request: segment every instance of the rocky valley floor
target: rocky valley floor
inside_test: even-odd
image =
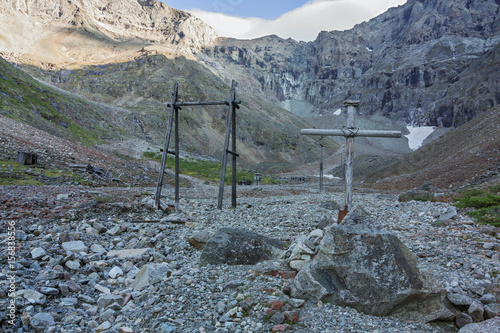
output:
[[[242,228],[281,240],[289,246],[298,237],[314,231],[322,221],[336,217],[337,211],[330,210],[332,201],[342,202],[342,192],[329,188],[322,194],[305,186],[257,186],[239,187],[238,207],[216,210],[217,187],[201,184],[192,188],[181,189],[181,214],[162,215],[153,209],[151,204],[153,188],[58,186],[0,186],[1,255],[0,292],[0,331],[6,332],[261,332],[289,330],[295,332],[457,332],[455,321],[425,324],[413,322],[411,318],[376,317],[363,314],[353,309],[336,306],[327,302],[307,302],[289,297],[288,291],[295,272],[281,260],[262,263],[254,266],[199,266],[200,251],[187,241],[196,234],[211,233],[223,227]],[[418,258],[421,269],[429,271],[467,312],[468,303],[479,301],[493,309],[500,300],[500,230],[489,226],[477,225],[466,215],[458,214],[445,219],[450,210],[448,203],[414,202],[399,203],[395,194],[358,191],[354,200],[389,230],[397,235]],[[170,196],[173,189],[165,188],[164,193]],[[8,233],[15,229],[15,237]]]

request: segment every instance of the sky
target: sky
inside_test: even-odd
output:
[[[171,7],[187,11],[198,17],[214,28],[219,36],[230,37],[241,39],[248,39],[261,37],[266,35],[275,34],[283,38],[292,38],[296,40],[313,41],[321,31],[346,30],[361,22],[366,21],[384,12],[389,8],[404,4],[408,0],[161,0]]]

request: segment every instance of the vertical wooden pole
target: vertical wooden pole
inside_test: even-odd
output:
[[[235,81],[233,80],[229,104],[229,109],[227,113],[226,126],[226,133],[224,146],[223,157],[221,172],[219,188],[218,205],[218,209],[222,209],[224,190],[227,162],[227,158],[232,124],[233,112],[235,96]]]
[[[346,137],[346,165],[345,180],[346,184],[345,195],[345,204],[349,212],[351,209],[352,203],[353,181],[353,155],[354,137]]]
[[[163,183],[164,177],[166,160],[168,153],[168,149],[172,127],[173,120],[177,101],[178,97],[178,84],[176,83],[172,92],[171,105],[170,113],[168,121],[166,134],[163,151],[162,159],[158,181],[157,185],[157,189],[155,197],[155,207],[160,210],[160,200]]]
[[[175,142],[175,201],[174,206],[175,204],[175,210],[177,213],[180,211],[179,202],[179,172],[180,174],[179,165],[180,154],[179,147],[179,123],[178,108],[175,108],[175,136],[174,134]]]
[[[320,193],[322,192],[323,184],[323,146],[322,142],[320,143],[321,149],[321,157],[320,168],[320,172],[319,189]]]
[[[232,194],[231,199],[232,207],[236,209],[237,201],[237,192],[236,194],[237,188],[237,161],[236,148],[237,150],[236,144],[237,140],[236,133],[236,109],[237,105],[235,104],[236,100],[236,89],[237,83],[233,80],[232,84],[231,93],[231,101],[232,123]]]
[[[345,204],[349,212],[352,207],[353,185],[353,159],[354,151],[353,153],[354,145],[354,135],[355,125],[354,118],[355,110],[353,105],[348,105],[347,108],[348,108],[347,123],[347,130],[351,131],[351,135],[346,136],[346,170],[345,175],[346,187]]]

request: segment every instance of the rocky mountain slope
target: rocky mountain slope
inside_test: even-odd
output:
[[[8,24],[0,26],[0,53],[9,61],[19,64],[32,75],[83,98],[72,96],[76,102],[67,102],[63,111],[56,109],[52,90],[23,79],[26,87],[36,87],[47,94],[28,101],[8,81],[11,77],[5,73],[2,83],[1,108],[6,115],[63,137],[91,137],[89,144],[114,138],[136,139],[149,145],[160,145],[163,139],[169,99],[174,82],[180,82],[181,100],[226,100],[230,81],[235,78],[239,81],[238,94],[244,103],[238,117],[238,143],[244,164],[280,171],[288,170],[319,157],[319,148],[312,139],[298,135],[300,128],[312,126],[281,108],[285,108],[300,116],[328,115],[338,110],[346,98],[360,99],[362,116],[385,116],[394,121],[414,125],[430,125],[455,128],[498,105],[500,35],[497,15],[500,9],[498,1],[456,1],[412,0],[350,30],[322,32],[314,42],[308,43],[268,36],[253,40],[218,38],[212,29],[191,15],[171,8],[155,0],[141,1],[126,0],[119,4],[98,0],[58,1],[28,0],[23,2],[9,1],[0,5],[0,19]],[[206,107],[181,111],[182,150],[220,157],[224,130],[223,109]],[[401,155],[409,151],[403,146],[387,150],[384,144],[364,140],[360,153],[365,154]],[[328,139],[326,155],[331,156],[338,146]],[[76,135],[70,131],[72,124],[80,126],[85,134]],[[82,110],[96,110],[87,117],[81,117]],[[326,117],[318,121],[324,126]]]
[[[212,29],[189,14],[172,9],[157,1],[127,1],[120,5],[99,1],[61,2],[28,1],[20,5],[12,3],[2,7],[1,14],[5,18],[19,20],[18,24],[33,25],[36,32],[3,27],[2,35],[4,56],[11,61],[20,63],[27,72],[75,95],[67,94],[63,104],[50,87],[44,87],[2,62],[3,69],[1,110],[8,116],[66,138],[72,134],[78,139],[84,137],[88,144],[94,144],[133,138],[153,147],[160,147],[163,143],[168,115],[170,94],[176,81],[180,86],[180,101],[225,100],[229,97],[229,85],[193,59],[192,50],[211,43],[215,35]],[[237,95],[243,102],[237,118],[238,146],[242,165],[268,169],[266,162],[271,160],[278,171],[288,170],[294,165],[313,158],[319,152],[318,148],[309,149],[313,139],[300,136],[299,130],[309,126],[294,115],[271,103],[241,93],[238,88]],[[202,108],[186,108],[181,113],[181,150],[221,158],[225,131],[225,107],[206,107]],[[37,87],[36,99],[28,101],[23,94],[33,86]],[[88,131],[79,136],[65,129],[80,125]],[[335,143],[329,142],[328,149],[336,149]],[[41,119],[35,115],[42,108]],[[16,82],[20,82],[22,87],[14,87]],[[100,140],[90,140],[91,134]]]
[[[452,188],[467,185],[480,185],[485,183],[496,184],[500,183],[500,116],[500,107],[498,106],[485,112],[480,116],[441,137],[410,154],[392,160],[392,162],[373,157],[365,159],[364,163],[358,163],[357,172],[359,180],[363,179],[370,183],[375,183],[375,187],[383,189],[404,189],[421,186],[424,181],[432,183],[436,187],[443,189]]]
[[[164,52],[189,54],[191,49],[210,44],[216,36],[215,31],[199,19],[185,12],[174,9],[157,0],[128,0],[122,1],[92,0],[61,1],[38,0],[8,0],[0,5],[0,19],[2,23],[0,30],[0,50],[19,62],[58,67],[85,62],[98,62],[118,58],[152,44],[160,45]]]
[[[359,98],[366,113],[382,115],[414,125],[428,125],[454,127],[463,124],[500,102],[497,90],[499,79],[500,6],[498,1],[461,0],[457,1],[409,0],[405,5],[390,9],[385,13],[348,31],[321,32],[315,41],[308,43],[285,40],[272,36],[246,41],[230,39],[220,39],[212,46],[207,47],[200,57],[216,72],[222,76],[235,72],[247,78],[245,89],[273,99],[297,114],[331,114],[348,98]]]

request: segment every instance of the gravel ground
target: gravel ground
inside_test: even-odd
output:
[[[223,227],[242,228],[282,240],[289,246],[298,236],[310,234],[323,219],[335,218],[337,212],[328,209],[327,201],[343,202],[343,193],[329,188],[322,194],[305,186],[259,186],[239,187],[238,207],[216,210],[217,187],[200,184],[181,191],[181,213],[162,216],[150,207],[152,188],[89,188],[81,186],[0,187],[0,219],[2,226],[0,237],[2,272],[0,276],[0,331],[7,332],[260,332],[289,330],[295,332],[458,332],[454,322],[425,324],[388,317],[376,317],[362,314],[353,309],[320,303],[306,303],[289,297],[287,291],[294,274],[282,261],[271,261],[252,266],[199,266],[201,251],[190,245],[187,239],[198,233],[211,233]],[[354,200],[382,224],[397,235],[419,259],[420,268],[431,272],[447,291],[476,301],[493,297],[490,303],[500,302],[500,229],[475,224],[468,216],[459,214],[450,219],[442,219],[449,210],[449,203],[413,202],[399,203],[396,194],[357,191]],[[139,254],[116,257],[110,251],[145,249]],[[16,230],[14,256],[9,250],[9,226]],[[275,312],[285,315],[285,324],[275,319]],[[16,306],[15,311],[8,307],[13,300]],[[170,197],[172,189],[165,188],[164,192]],[[225,206],[231,201],[226,197]]]

